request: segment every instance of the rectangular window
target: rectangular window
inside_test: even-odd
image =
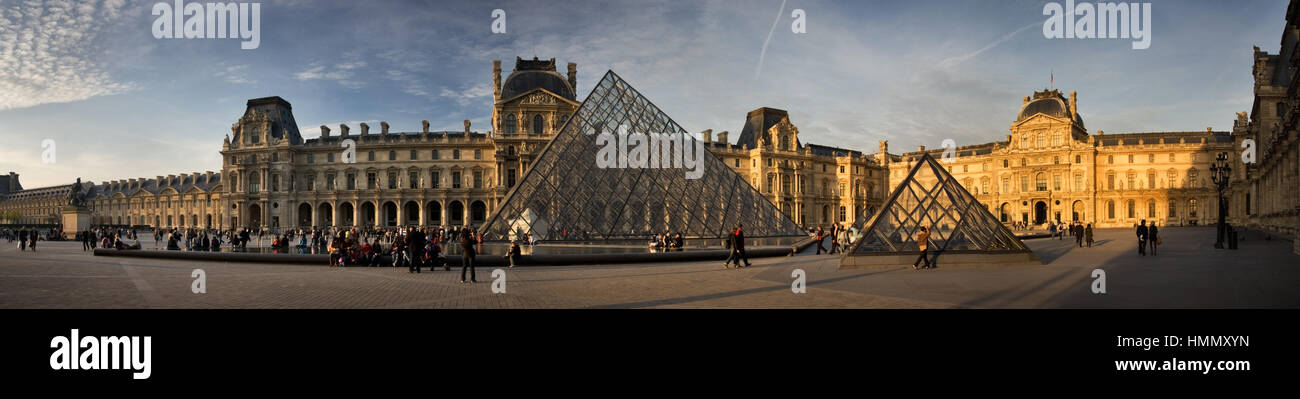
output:
[[[313,174],[312,176],[308,176],[306,182],[306,189],[309,191],[315,191],[315,178]]]
[[[452,183],[452,188],[457,189],[461,188],[461,172],[457,171],[453,171],[451,175]]]
[[[388,180],[387,185],[388,189],[398,189],[398,177],[396,172],[390,172],[386,175]]]
[[[326,188],[328,190],[333,190],[335,189],[335,185],[336,175],[332,174],[328,174],[330,175],[327,175]]]
[[[419,177],[418,172],[408,172],[408,187],[412,189],[419,189],[419,181],[420,181]]]
[[[307,156],[307,163],[311,164],[314,163],[314,153],[308,153]]]
[[[410,160],[418,160],[418,151],[416,150],[410,150],[409,155]]]
[[[453,152],[453,159],[456,160],[460,159],[460,150],[458,149],[454,149]]]
[[[1172,200],[1170,200],[1168,204],[1168,218],[1172,219],[1172,218],[1176,217],[1177,212],[1176,210],[1177,208],[1176,201]]]
[[[367,160],[370,161],[375,161],[375,155],[374,151],[369,151]]]
[[[482,188],[483,182],[483,171],[473,171],[473,188]]]
[[[474,152],[474,159],[478,160],[482,159],[482,150],[480,149],[475,149]]]
[[[1107,189],[1110,190],[1114,190],[1115,188],[1115,176],[1113,175],[1108,175],[1107,178]]]
[[[431,172],[431,181],[432,183],[431,187],[435,189],[440,188],[440,172]]]
[[[327,163],[333,163],[334,161],[334,154],[333,152],[329,152],[328,154],[327,152]]]
[[[346,176],[346,190],[356,190],[356,177],[354,173],[347,173]]]
[[[271,190],[276,192],[280,191],[280,186],[279,181],[280,183],[279,175],[272,175],[272,186]]]
[[[1057,174],[1053,176],[1053,190],[1057,191],[1061,191],[1061,175]]]
[[[438,160],[440,159],[439,155],[439,151],[435,149],[436,150],[432,150],[432,153],[431,158],[434,160]]]
[[[376,188],[377,182],[377,178],[376,174],[372,172],[368,172],[366,175],[367,181],[366,188],[372,190]]]
[[[516,170],[512,169],[507,169],[507,187],[510,188],[514,186],[516,181]],[[738,158],[737,161],[738,163]]]

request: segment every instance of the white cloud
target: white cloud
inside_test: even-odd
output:
[[[365,61],[351,61],[333,65],[325,65],[315,64],[306,70],[293,74],[294,79],[302,81],[315,80],[320,80],[333,81],[345,88],[354,90],[367,86],[364,82],[353,79],[354,72],[366,66]]]
[[[254,84],[258,82],[249,78],[248,73],[249,65],[245,64],[241,65],[232,65],[226,66],[214,74],[215,77],[220,78],[227,82],[234,84]]]
[[[78,101],[98,96],[115,94],[132,89],[130,84],[115,81],[95,58],[97,54],[96,39],[102,28],[119,18],[123,0],[109,0],[102,3],[59,0],[44,1],[29,1],[0,7],[0,110],[29,107],[42,104]]]
[[[458,91],[452,90],[447,88],[443,88],[438,96],[452,99],[461,105],[469,105],[472,101],[483,98],[489,97],[493,94],[493,90],[490,85],[484,84],[480,84]]]

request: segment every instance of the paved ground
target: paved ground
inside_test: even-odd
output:
[[[413,275],[396,268],[331,268],[315,265],[276,265],[185,261],[93,256],[81,251],[80,244],[41,242],[40,253],[20,252],[11,244],[0,245],[0,307],[7,308],[676,308],[1180,308],[1300,307],[1300,256],[1291,254],[1289,241],[1264,241],[1262,236],[1250,235],[1238,251],[1214,250],[1212,228],[1166,228],[1159,257],[1139,257],[1130,230],[1099,230],[1094,248],[1075,248],[1073,242],[1042,239],[1026,241],[1045,262],[1043,266],[948,268],[927,271],[899,270],[837,270],[837,257],[802,254],[794,257],[754,259],[754,268],[723,270],[719,262],[518,268],[506,272],[506,294],[492,294],[492,268],[479,268],[479,284],[459,284],[458,269]],[[1091,294],[1091,272],[1099,267],[1106,272],[1107,294]],[[791,293],[791,272],[796,269],[807,271],[807,294]],[[205,270],[208,293],[191,293],[193,269]]]

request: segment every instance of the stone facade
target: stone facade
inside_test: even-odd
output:
[[[1249,112],[1238,113],[1232,135],[1239,156],[1247,139],[1255,142],[1256,162],[1245,167],[1235,162],[1230,188],[1229,223],[1270,232],[1284,238],[1293,239],[1295,251],[1300,254],[1300,240],[1294,240],[1300,232],[1300,141],[1297,136],[1300,107],[1300,86],[1296,68],[1300,61],[1300,8],[1300,1],[1292,1],[1287,9],[1286,22],[1278,54],[1270,54],[1255,47],[1253,54],[1254,100]]]
[[[1077,93],[1071,92],[1068,98],[1057,90],[1043,90],[1023,99],[1020,112],[1004,141],[956,147],[946,159],[942,150],[925,150],[898,155],[887,154],[887,143],[881,142],[883,158],[889,164],[891,187],[903,180],[921,151],[928,151],[945,166],[962,185],[1004,223],[1021,222],[1032,224],[1079,221],[1101,227],[1131,227],[1144,219],[1164,225],[1202,225],[1216,222],[1215,192],[1208,172],[1216,153],[1233,151],[1230,133],[1213,131],[1110,134],[1089,134],[1077,109]]]
[[[857,151],[813,144],[802,144],[797,127],[791,123],[787,111],[771,108],[759,108],[749,113],[740,139],[734,145],[728,142],[729,132],[723,131],[714,139],[712,129],[702,132],[707,147],[727,165],[746,179],[788,216],[804,227],[827,226],[833,223],[851,224],[862,216],[874,214],[884,200],[887,175],[885,168],[872,157]]]

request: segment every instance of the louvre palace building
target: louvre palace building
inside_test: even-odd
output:
[[[923,151],[931,154],[1001,222],[1034,224],[1080,221],[1100,227],[1130,227],[1144,219],[1163,225],[1205,225],[1217,222],[1216,192],[1210,170],[1218,153],[1226,153],[1233,162],[1240,162],[1242,140],[1259,142],[1259,163],[1234,169],[1227,219],[1234,224],[1267,230],[1289,237],[1295,235],[1300,194],[1296,189],[1295,88],[1292,69],[1295,25],[1289,22],[1281,54],[1254,53],[1255,102],[1249,116],[1240,113],[1230,131],[1123,133],[1090,132],[1079,110],[1078,94],[1049,89],[1024,97],[1003,140],[957,147],[946,158],[941,147],[893,154],[883,140],[875,154],[805,142],[787,111],[763,106],[747,113],[734,143],[729,131],[704,130],[700,135],[709,151],[753,186],[784,214],[805,228],[852,222],[874,214]],[[479,226],[492,215],[579,106],[576,64],[570,63],[562,76],[553,60],[517,59],[513,71],[503,79],[500,60],[492,63],[493,102],[491,126],[479,133],[466,121],[462,131],[431,131],[426,120],[420,132],[390,132],[388,124],[321,127],[319,137],[302,137],[289,102],[276,96],[249,100],[243,115],[234,123],[220,150],[224,160],[220,171],[125,179],[85,184],[95,224],[167,228],[458,226]],[[0,176],[0,224],[55,225],[72,184],[24,190],[13,172]]]
[[[95,225],[177,228],[285,228],[427,226],[480,226],[497,208],[537,156],[579,107],[576,64],[569,62],[565,76],[558,72],[555,60],[534,60],[517,59],[513,71],[503,79],[500,60],[492,63],[493,105],[490,129],[475,132],[467,119],[462,131],[431,131],[426,120],[420,132],[392,132],[385,121],[376,126],[321,126],[319,137],[302,137],[289,102],[279,97],[252,99],[221,145],[223,164],[220,171],[133,178],[84,184]],[[808,227],[853,220],[875,211],[884,195],[886,173],[873,157],[852,150],[802,143],[785,110],[760,108],[747,114],[737,143],[729,143],[727,132],[702,131],[707,149],[750,182],[789,217]],[[24,190],[15,173],[0,177],[0,213],[12,216],[0,223],[14,225],[57,225],[73,184]]]

